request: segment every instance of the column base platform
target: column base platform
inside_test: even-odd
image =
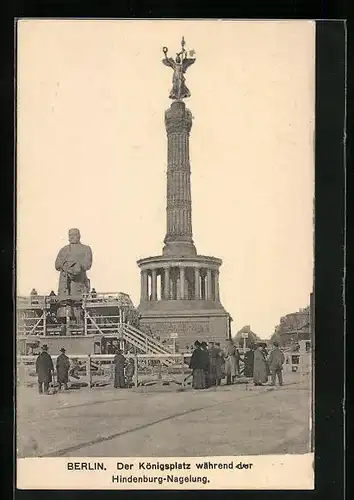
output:
[[[139,323],[142,328],[147,327],[151,330],[152,334],[160,337],[161,340],[165,340],[172,344],[172,339],[171,334],[177,334],[178,338],[176,340],[179,348],[183,349],[188,345],[192,345],[196,340],[209,342],[208,341],[220,342],[223,345],[230,337],[230,316],[219,302],[203,300],[163,300],[159,301],[151,301],[141,302],[138,308],[140,319]]]

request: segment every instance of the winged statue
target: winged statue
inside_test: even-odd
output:
[[[169,98],[175,100],[179,100],[190,97],[191,94],[185,83],[185,79],[184,75],[189,67],[195,62],[194,52],[192,49],[189,53],[190,57],[187,56],[187,52],[184,48],[184,38],[182,38],[182,48],[181,52],[177,53],[175,59],[168,57],[167,53],[168,51],[167,47],[164,47],[163,50],[165,56],[163,60],[162,59],[163,64],[173,69],[172,88],[170,93]]]

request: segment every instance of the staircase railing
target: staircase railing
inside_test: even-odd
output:
[[[147,354],[174,354],[162,344],[156,340],[142,332],[136,328],[130,325],[124,324],[122,328],[123,338],[128,342],[141,351]],[[167,358],[162,360],[163,364],[169,366],[174,362]]]
[[[132,325],[124,324],[123,331],[126,332],[135,337],[144,343],[152,353],[159,354],[172,354],[172,351],[163,344],[153,337],[146,334]]]

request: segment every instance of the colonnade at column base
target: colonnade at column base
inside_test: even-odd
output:
[[[145,327],[154,335],[166,340],[167,342],[171,340],[171,334],[178,336],[180,348],[199,340],[224,342],[229,336],[231,317],[221,304],[219,289],[219,269],[222,263],[221,259],[215,257],[198,255],[192,256],[179,256],[174,254],[146,258],[138,260],[138,265],[141,271],[141,298],[138,310],[140,317],[140,327]]]

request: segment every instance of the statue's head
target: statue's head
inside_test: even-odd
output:
[[[81,237],[79,229],[75,228],[71,228],[68,233],[69,243],[73,244],[81,242],[80,241],[80,237]]]
[[[176,54],[176,59],[175,60],[177,64],[180,64],[181,62],[181,58],[179,54]]]

